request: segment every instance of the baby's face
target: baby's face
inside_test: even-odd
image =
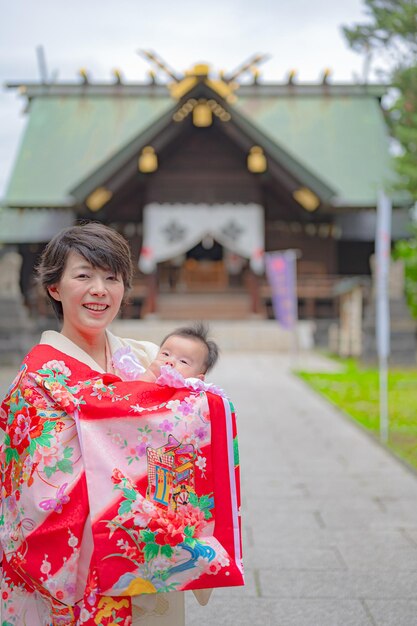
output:
[[[207,348],[200,340],[192,338],[172,335],[161,346],[156,359],[160,365],[169,365],[181,373],[184,378],[194,377],[203,380],[206,368],[205,364],[207,356]]]

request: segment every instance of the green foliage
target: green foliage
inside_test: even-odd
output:
[[[401,153],[393,159],[399,179],[395,189],[408,191],[412,200],[417,200],[417,4],[416,0],[363,0],[367,11],[368,21],[342,29],[349,45],[355,50],[366,54],[375,53],[390,53],[393,63],[389,78],[397,94],[397,98],[387,112],[387,119],[392,135],[398,142],[401,148]]]
[[[73,466],[71,461],[67,459],[63,459],[59,461],[58,460],[57,467],[61,472],[71,474],[73,473]]]
[[[6,459],[6,463],[11,463],[13,459],[14,460],[17,462],[19,461],[19,456],[17,450],[13,448],[7,448],[5,457]]]
[[[184,534],[185,536],[190,538],[194,536],[195,528],[195,526],[186,526],[184,529]]]
[[[415,0],[363,0],[368,20],[363,23],[341,28],[351,48],[360,53],[368,53],[372,50],[377,51],[389,52],[396,65],[413,65],[412,57],[417,58],[417,5]]]
[[[397,241],[395,245],[393,255],[395,259],[400,259],[404,262],[405,274],[405,293],[408,306],[413,317],[417,320],[417,228],[415,225],[412,230],[413,235],[410,239]]]
[[[54,430],[56,425],[54,420],[50,420],[52,421],[45,421],[43,424],[43,434],[48,433]]]
[[[52,436],[49,434],[43,434],[38,437],[34,438],[33,441],[36,442],[36,445],[50,448],[52,443]]]
[[[165,556],[167,558],[171,558],[173,554],[173,548],[168,544],[161,546],[161,555]]]
[[[394,158],[399,180],[395,187],[400,190],[405,189],[413,200],[417,202],[417,65],[394,72],[392,84],[398,91],[398,97],[389,110],[389,121],[392,134],[401,146],[402,150],[401,154]]]
[[[140,535],[141,540],[145,542],[146,543],[151,542],[155,542],[155,539],[156,533],[150,531],[145,529],[146,530],[143,530],[139,533]]]
[[[125,513],[126,513],[130,512],[132,504],[132,501],[130,500],[123,500],[120,504],[118,510],[118,515],[122,515]]]
[[[69,447],[66,447],[64,451],[64,458],[67,459],[71,458],[71,457],[73,453],[73,448]]]
[[[392,60],[392,68],[389,78],[397,97],[387,112],[387,119],[392,135],[399,144],[400,152],[394,159],[394,164],[398,177],[392,189],[405,192],[410,200],[410,204],[417,201],[417,4],[416,0],[364,0],[368,21],[342,29],[350,47],[359,52],[367,54],[374,53],[380,54],[389,53]],[[406,297],[412,316],[417,319],[417,232],[415,228],[410,240],[397,242],[394,252],[395,257],[403,259],[405,266],[405,289]]]
[[[160,550],[160,546],[155,543],[147,543],[144,548],[144,551],[145,561],[148,562],[152,559],[158,556]]]
[[[206,520],[211,519],[212,515],[210,511],[214,505],[212,494],[204,495],[199,498],[195,493],[191,492],[189,495],[189,503],[193,506],[200,509],[204,514]]]
[[[44,468],[44,472],[46,477],[49,478],[57,471],[57,466],[55,465],[53,466],[45,466]]]
[[[28,448],[28,453],[31,455],[29,456],[33,456],[36,450],[36,441],[32,440],[31,441]]]
[[[64,473],[71,474],[73,473],[73,464],[68,458],[64,458],[60,460],[54,465],[52,466],[45,466],[44,471],[47,478],[49,478],[58,470]]]
[[[239,453],[238,440],[236,436],[233,440],[234,461],[235,468],[239,466]]]
[[[134,489],[125,488],[124,487],[123,492],[124,497],[132,501],[133,501],[136,499],[136,495],[137,495]]]
[[[345,368],[342,372],[322,373],[298,372],[299,376],[341,410],[376,436],[379,436],[379,378],[377,369],[360,369],[354,360],[345,362]],[[390,426],[388,447],[412,465],[417,468],[417,369],[408,370],[390,370],[388,380],[388,397]]]
[[[389,53],[393,63],[388,77],[397,94],[396,100],[387,112],[387,120],[393,136],[400,144],[401,154],[394,159],[396,170],[400,178],[394,188],[407,191],[413,200],[417,200],[417,4],[416,0],[364,0],[368,18],[366,22],[342,29],[348,43],[354,50],[367,54],[373,53],[384,54]]]

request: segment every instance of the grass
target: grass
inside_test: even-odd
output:
[[[302,371],[296,373],[313,388],[333,403],[341,410],[379,438],[379,381],[377,369],[362,368],[353,360],[341,360],[343,371],[328,373],[313,373]],[[417,369],[391,369],[388,376],[389,432],[388,448],[412,466],[417,470]]]

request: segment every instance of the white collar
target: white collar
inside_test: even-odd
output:
[[[45,345],[49,345],[73,358],[74,358],[90,367],[94,370],[100,373],[105,373],[105,371],[91,356],[72,341],[57,331],[48,330],[48,331],[43,332],[39,343]]]

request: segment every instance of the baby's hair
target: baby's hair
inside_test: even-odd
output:
[[[210,371],[213,368],[217,361],[219,356],[219,349],[216,343],[212,340],[208,339],[208,334],[209,330],[207,325],[202,322],[198,322],[190,326],[181,327],[174,330],[164,337],[164,338],[161,344],[162,346],[169,337],[176,336],[193,339],[201,342],[207,347],[207,356],[205,362],[206,372]]]

